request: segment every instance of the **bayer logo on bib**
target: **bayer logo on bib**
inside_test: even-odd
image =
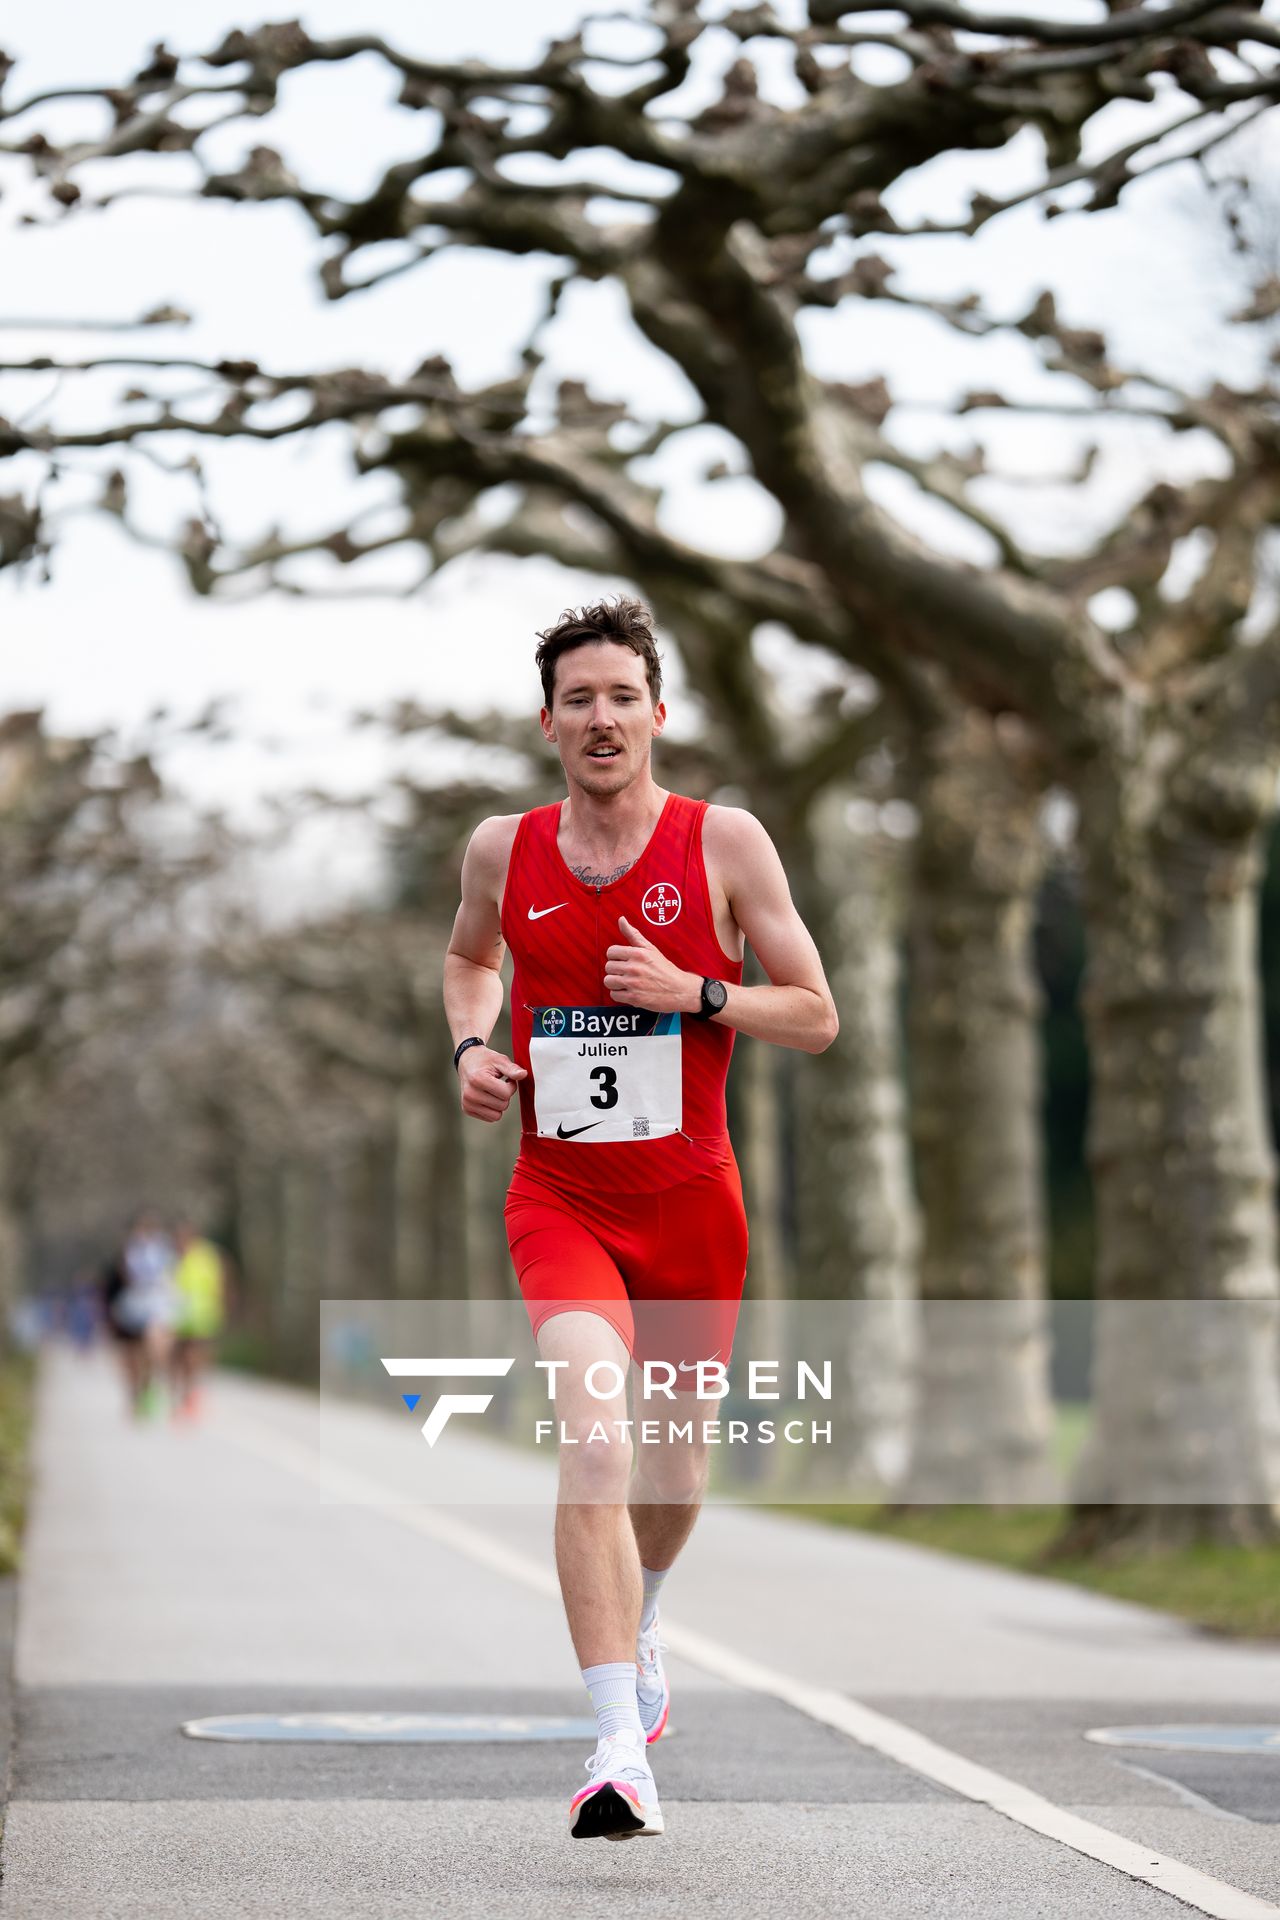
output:
[[[659,926],[669,926],[679,915],[682,903],[680,892],[673,884],[662,882],[650,886],[642,898],[641,905],[644,916],[650,923]]]
[[[549,1037],[558,1037],[564,1032],[566,1021],[563,1011],[557,1007],[543,1009],[540,1014],[539,1025],[540,1031]]]

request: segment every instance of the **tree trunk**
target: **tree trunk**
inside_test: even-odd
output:
[[[0,1139],[0,1357],[7,1351],[10,1335],[11,1316],[24,1289],[25,1278],[26,1236],[21,1211],[10,1198],[6,1144]]]
[[[431,1199],[427,1179],[431,1142],[431,1118],[429,1100],[414,1080],[397,1089],[395,1112],[394,1218],[394,1292],[398,1299],[426,1298],[432,1291]]]
[[[1094,1426],[1073,1488],[1079,1505],[1062,1550],[1207,1539],[1241,1541],[1275,1538],[1280,1532],[1280,1353],[1274,1198],[1275,1168],[1263,1087],[1255,905],[1265,836],[1261,817],[1223,833],[1181,805],[1173,779],[1098,769],[1081,802],[1089,960],[1083,999],[1093,1073],[1089,1152],[1099,1222],[1098,1309],[1094,1358]]]
[[[335,1152],[332,1168],[333,1217],[326,1250],[326,1297],[334,1299],[383,1299],[391,1296],[388,1146],[385,1134],[379,1129],[346,1144]]]
[[[855,1418],[835,1461],[849,1497],[870,1498],[899,1485],[906,1463],[910,1423],[910,1384],[915,1332],[916,1232],[902,1083],[899,940],[902,898],[902,864],[895,845],[882,836],[856,833],[848,820],[849,790],[833,789],[823,794],[810,811],[811,863],[797,856],[788,863],[802,913],[819,945],[842,1024],[836,1042],[821,1055],[797,1057],[795,1067],[797,1290],[800,1299],[851,1302],[844,1334]]]
[[[397,1094],[395,1176],[395,1293],[400,1298],[467,1299],[470,1291],[470,1227],[461,1113],[453,1083],[443,1078],[437,1064],[401,1088]],[[451,1075],[450,1061],[446,1055],[443,1071]]]
[[[319,1166],[309,1158],[290,1156],[281,1167],[281,1242],[280,1279],[275,1330],[281,1364],[291,1376],[313,1380],[318,1379],[319,1341],[319,1309],[326,1229],[326,1193]]]
[[[465,1122],[462,1133],[465,1173],[465,1218],[467,1223],[471,1297],[482,1300],[513,1300],[519,1297],[507,1241],[504,1214],[506,1194],[511,1178],[513,1160],[518,1149],[519,1115],[517,1102],[512,1102],[515,1111],[495,1127],[473,1121]]]
[[[921,1265],[922,1325],[917,1426],[905,1497],[918,1502],[1018,1503],[1054,1497],[1040,1134],[1039,995],[1033,972],[1031,942],[1035,900],[1044,860],[1039,781],[1026,776],[986,715],[962,714],[917,743],[920,822],[910,922],[909,1026],[913,1140],[924,1231]]]
[[[280,1185],[261,1142],[241,1141],[234,1159],[234,1222],[233,1249],[239,1264],[241,1287],[239,1318],[247,1331],[267,1337],[277,1320],[276,1302],[281,1288],[282,1214]]]

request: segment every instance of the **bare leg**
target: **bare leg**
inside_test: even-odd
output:
[[[174,1414],[193,1411],[197,1405],[202,1375],[206,1362],[209,1342],[188,1337],[173,1341],[170,1373],[174,1402]]]
[[[213,1342],[207,1339],[192,1339],[185,1343],[186,1353],[187,1378],[183,1406],[188,1415],[195,1417],[203,1408],[203,1392],[206,1376],[211,1363]]]
[[[660,1440],[655,1444],[638,1447],[638,1465],[630,1494],[629,1514],[641,1566],[656,1572],[670,1568],[689,1536],[700,1511],[709,1468],[709,1451],[698,1436],[691,1442],[668,1437],[668,1421],[678,1428],[691,1421],[694,1435],[701,1436],[703,1420],[718,1418],[720,1403],[678,1391],[671,1401],[659,1395],[637,1408],[637,1419],[658,1420]]]
[[[164,1379],[167,1372],[172,1339],[167,1327],[153,1322],[146,1327],[139,1345],[141,1352],[141,1377],[140,1396],[145,1395],[156,1382]]]
[[[554,1416],[561,1426],[560,1479],[555,1531],[556,1562],[571,1638],[581,1667],[633,1660],[642,1600],[640,1563],[626,1505],[633,1455],[630,1441],[612,1423],[627,1419],[625,1380],[630,1360],[624,1342],[606,1320],[592,1312],[566,1311],[546,1320],[537,1338],[541,1358],[569,1362],[557,1375]],[[600,1393],[619,1381],[619,1391],[599,1400],[586,1391],[585,1374],[597,1362],[613,1362],[617,1375],[602,1367],[592,1381]],[[587,1439],[599,1422],[609,1439]]]
[[[118,1344],[125,1384],[128,1410],[136,1415],[139,1410],[139,1401],[144,1379],[142,1345],[141,1340],[121,1340]]]

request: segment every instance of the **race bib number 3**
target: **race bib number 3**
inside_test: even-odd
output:
[[[538,1136],[591,1143],[648,1141],[679,1132],[682,1120],[682,1077],[680,1015],[616,1006],[603,1007],[532,1007],[530,1055]]]

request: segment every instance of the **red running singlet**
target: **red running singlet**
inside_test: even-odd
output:
[[[675,965],[698,975],[740,983],[743,964],[724,953],[715,932],[702,849],[702,829],[707,803],[670,793],[644,852],[624,876],[599,887],[575,877],[557,847],[562,802],[524,813],[515,834],[501,908],[501,930],[513,957],[512,1055],[529,1073],[519,1086],[522,1132],[518,1166],[569,1195],[660,1192],[722,1163],[729,1150],[724,1087],[735,1036],[732,1027],[686,1014],[646,1012],[614,1003],[603,984],[607,946],[626,942],[618,921],[623,915]]]

